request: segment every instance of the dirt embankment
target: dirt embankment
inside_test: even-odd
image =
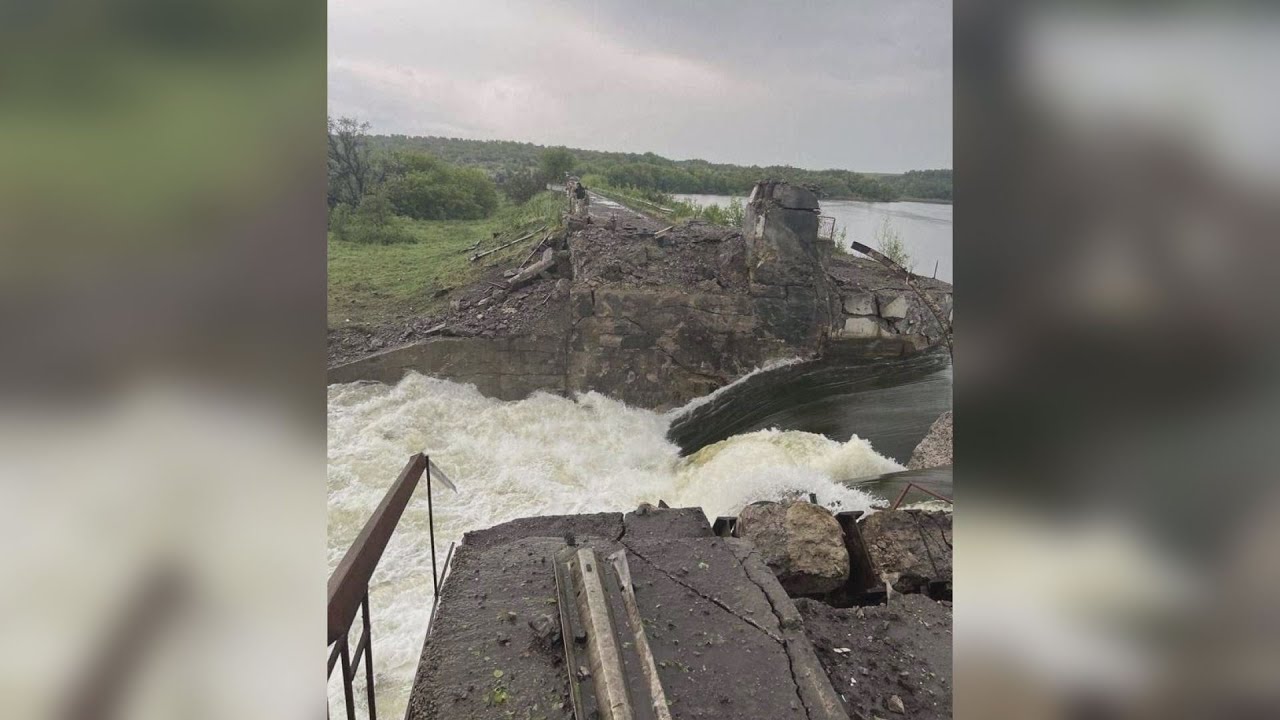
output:
[[[569,216],[564,230],[530,242],[508,267],[494,266],[485,278],[449,292],[446,310],[377,330],[346,329],[329,334],[330,378],[335,382],[366,379],[394,382],[409,369],[477,385],[484,393],[513,400],[535,390],[563,393],[597,391],[640,407],[667,409],[711,392],[769,361],[829,353],[854,359],[900,357],[936,344],[944,334],[919,297],[880,265],[834,252],[830,240],[818,239],[818,201],[809,191],[779,183],[762,183],[748,207],[743,229],[692,221],[673,226],[593,196],[588,216]],[[518,363],[477,363],[491,341],[511,352]],[[949,312],[950,286],[925,280],[920,284]],[[448,348],[426,348],[438,340],[449,340]]]
[[[529,240],[522,262],[510,267],[493,267],[479,281],[447,291],[448,309],[377,327],[332,328],[328,336],[328,363],[333,367],[386,349],[434,337],[469,337],[498,338],[562,332],[561,326],[569,294],[569,279],[577,286],[595,288],[600,286],[694,288],[708,292],[744,290],[745,274],[722,271],[725,240],[737,240],[727,250],[740,258],[742,247],[740,231],[695,221],[672,227],[663,221],[635,211],[593,193],[589,207],[590,223],[575,223],[540,243],[540,237]],[[554,268],[525,286],[514,290],[507,288],[514,273],[537,262],[547,247],[560,253]],[[568,234],[574,233],[574,252],[570,260]]]

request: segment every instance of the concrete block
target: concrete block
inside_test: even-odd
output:
[[[880,316],[889,319],[901,319],[907,317],[908,303],[907,298],[902,295],[884,295],[878,297]]]
[[[864,338],[869,337],[877,337],[881,334],[881,330],[875,319],[867,317],[846,318],[843,329],[843,334],[847,336]]]
[[[772,195],[774,200],[784,207],[790,209],[817,210],[819,206],[817,197],[813,192],[802,187],[786,183],[779,183],[773,187]]]
[[[844,296],[843,301],[844,312],[853,315],[872,315],[876,314],[876,303],[874,295],[868,292],[866,293],[857,293]]]

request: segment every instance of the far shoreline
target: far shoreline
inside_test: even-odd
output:
[[[954,205],[954,200],[906,197],[888,200],[870,199],[859,197],[853,197],[821,196],[819,200],[851,201],[875,204],[905,202],[910,202],[926,204]],[[745,198],[744,194],[732,194],[703,192],[670,193],[677,196],[705,195],[735,198]]]

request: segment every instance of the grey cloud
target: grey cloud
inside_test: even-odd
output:
[[[509,139],[610,150],[651,151],[675,158],[700,157],[717,161],[885,171],[951,166],[951,6],[937,0],[864,3],[780,4],[590,1],[516,4],[486,0],[457,4],[403,2],[399,0],[333,1],[330,10],[330,110],[369,119],[377,131]]]

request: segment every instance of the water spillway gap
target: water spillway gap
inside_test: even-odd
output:
[[[883,455],[905,463],[934,420],[951,407],[952,367],[946,350],[920,354],[906,359],[855,362],[828,360],[783,363],[749,375],[707,397],[692,402],[672,414],[669,436],[687,455],[709,444],[741,434],[770,427],[810,432],[840,441],[857,436],[867,440]]]
[[[799,493],[816,492],[820,502],[843,509],[868,509],[885,498],[851,486],[845,480],[894,472],[904,466],[840,423],[877,423],[872,415],[843,415],[831,437],[803,429],[780,430],[761,425],[773,421],[782,428],[805,427],[798,419],[815,411],[793,410],[795,417],[774,417],[785,410],[786,396],[774,394],[763,414],[747,412],[771,377],[784,388],[802,378],[823,378],[824,367],[794,361],[766,369],[681,409],[665,414],[631,407],[594,392],[570,398],[540,393],[513,403],[486,398],[470,386],[411,373],[395,386],[372,383],[338,384],[328,388],[328,564],[331,572],[411,454],[425,450],[459,485],[460,493],[440,490],[433,495],[438,552],[468,531],[527,516],[627,510],[662,499],[674,507],[701,506],[709,517],[736,513],[749,502]],[[426,496],[420,491],[409,504],[370,583],[376,689],[380,714],[403,715],[422,646],[432,598]],[[869,394],[892,390],[867,382],[826,389],[830,392]],[[937,414],[927,407],[918,418],[917,442]],[[341,682],[330,682],[330,702],[341,705]],[[897,398],[873,402],[892,414]],[[363,703],[363,676],[357,676],[355,698]],[[798,407],[823,401],[800,394]],[[686,434],[695,426],[709,433],[696,439]]]

